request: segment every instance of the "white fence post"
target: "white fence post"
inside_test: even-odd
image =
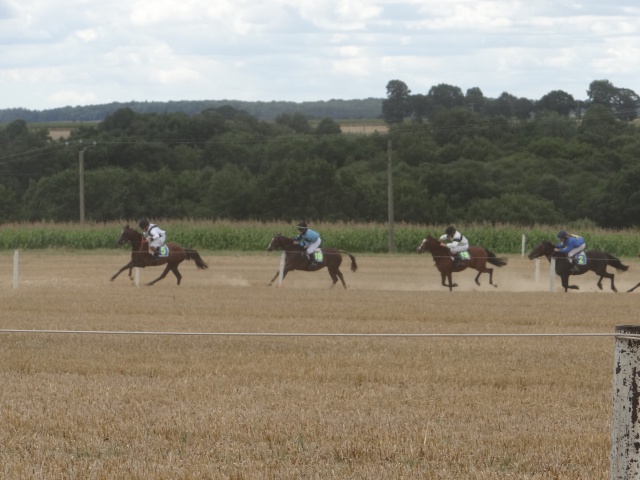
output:
[[[551,292],[554,292],[555,288],[555,277],[556,263],[556,259],[555,257],[551,257],[550,264],[550,285],[549,287]]]
[[[526,236],[524,233],[522,236],[522,252],[521,256],[525,257],[526,240]]]
[[[16,289],[18,288],[18,280],[19,258],[19,250],[15,248],[14,253],[14,258],[13,279],[13,288]]]
[[[611,428],[610,480],[623,480],[640,478],[640,445],[637,441],[640,437],[640,338],[632,338],[628,335],[640,336],[640,326],[616,325],[612,413]]]
[[[278,283],[278,287],[281,287],[283,280],[284,271],[285,263],[286,253],[284,250],[281,255],[280,261],[279,272]]]

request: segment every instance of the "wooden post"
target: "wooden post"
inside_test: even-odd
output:
[[[393,184],[393,174],[392,151],[392,145],[391,140],[388,140],[388,216],[389,230],[388,247],[389,253],[395,253],[396,249],[394,227],[394,203],[393,199],[394,195]]]
[[[624,480],[640,478],[640,421],[639,417],[640,401],[640,338],[633,338],[629,336],[640,336],[640,326],[618,325],[615,330],[615,349],[611,433],[610,480]]]

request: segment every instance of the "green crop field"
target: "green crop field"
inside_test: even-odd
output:
[[[276,222],[244,222],[189,220],[159,220],[158,224],[168,231],[168,241],[192,248],[216,251],[261,251],[265,249],[274,233],[289,235],[296,234],[294,223]],[[5,224],[0,227],[0,249],[13,249],[17,248],[36,249],[50,248],[95,249],[113,248],[126,221],[95,224],[78,224],[33,223]],[[536,225],[527,227],[508,225],[487,225],[480,224],[460,227],[473,245],[480,245],[497,253],[508,254],[522,253],[523,234],[526,240],[525,247],[528,251],[543,239],[554,241],[559,226]],[[389,251],[389,229],[387,225],[370,223],[319,223],[310,225],[321,233],[324,246],[329,246],[357,253],[384,253]],[[617,231],[599,229],[591,227],[577,230],[587,240],[587,248],[602,250],[619,257],[636,257],[640,252],[640,233],[637,229]],[[395,246],[398,253],[413,253],[427,233],[437,237],[444,232],[446,225],[395,224],[394,229]]]

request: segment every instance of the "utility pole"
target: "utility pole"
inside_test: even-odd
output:
[[[92,144],[88,145],[84,145],[82,139],[78,141],[79,147],[79,156],[78,160],[79,164],[79,220],[81,224],[85,222],[85,204],[84,181],[84,154],[87,149],[91,146],[96,146],[96,141],[92,142]],[[65,145],[69,146],[68,141]]]
[[[79,153],[79,208],[80,222],[81,224],[85,222],[85,209],[84,186],[84,153],[88,147],[84,147],[80,148]]]
[[[395,253],[396,251],[394,228],[394,219],[393,186],[393,173],[392,171],[393,167],[392,158],[392,144],[391,140],[388,140],[388,218],[389,228],[388,239],[389,243],[388,245],[389,253]]]

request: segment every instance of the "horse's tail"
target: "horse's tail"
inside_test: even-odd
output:
[[[349,256],[351,260],[351,270],[352,272],[356,272],[358,267],[354,256],[348,252],[341,250],[337,250],[342,254],[344,254]]]
[[[508,261],[508,257],[497,257],[492,251],[485,249],[487,253],[487,261],[491,264],[495,266],[500,267],[507,265]]]
[[[203,270],[208,268],[208,267],[207,263],[203,261],[199,254],[196,250],[189,249],[185,249],[186,257],[189,260],[193,260],[198,268]]]
[[[607,253],[605,253],[607,260],[608,265],[612,266],[613,267],[619,272],[623,272],[628,270],[629,266],[622,264],[620,260],[616,257]]]

